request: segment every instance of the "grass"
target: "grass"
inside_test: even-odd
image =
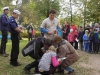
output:
[[[33,59],[27,56],[28,57],[23,57],[22,53],[21,52],[22,49],[28,42],[27,38],[20,41],[20,52],[18,61],[23,65],[19,67],[14,67],[10,65],[9,64],[10,60],[9,62],[10,58],[10,57],[11,56],[7,57],[0,56],[0,75],[25,75],[27,74],[23,73],[23,70],[24,66],[32,62],[33,60]],[[76,75],[94,75],[92,74],[90,73],[94,70],[93,69],[80,66],[79,67],[79,63],[83,62],[87,64],[88,62],[88,55],[83,54],[83,55],[78,52],[79,53],[79,57],[80,57],[79,61],[75,63],[72,67],[75,69],[76,73]],[[10,54],[11,50],[11,40],[8,40],[7,46],[6,50],[7,49],[6,51],[8,51],[6,52]],[[63,74],[57,74],[60,75],[65,75]],[[33,68],[32,71],[34,70]]]

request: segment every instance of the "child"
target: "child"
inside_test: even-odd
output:
[[[98,51],[98,40],[99,42],[98,38],[98,34],[97,29],[94,29],[94,33],[93,46],[93,53],[98,53],[99,49]]]
[[[81,26],[78,34],[79,45],[79,49],[82,50],[83,50],[83,38],[84,32],[82,27]]]
[[[83,35],[84,45],[84,49],[85,53],[87,50],[89,53],[89,39],[88,32],[90,31],[86,30],[85,29],[85,34]]]
[[[75,42],[75,36],[73,30],[74,29],[70,29],[70,33],[68,35],[68,40],[73,47],[73,43]]]
[[[48,51],[44,54],[40,61],[38,66],[39,68],[40,74],[45,75],[47,75],[54,74],[54,73],[56,69],[56,67],[54,70],[54,67],[58,66],[60,61],[62,60],[59,59],[58,61],[56,58],[56,50],[54,46],[50,46]],[[52,67],[51,65],[52,63]],[[51,70],[51,68],[52,68],[52,69]]]

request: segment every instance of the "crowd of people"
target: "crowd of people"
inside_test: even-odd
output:
[[[63,38],[69,41],[72,46],[74,46],[74,47],[77,51],[78,49],[83,50],[86,52],[91,53],[98,53],[100,50],[99,46],[100,42],[100,23],[96,23],[96,25],[90,25],[88,24],[85,28],[85,29],[81,26],[78,27],[74,24],[69,25],[68,23],[68,21],[62,29],[63,34]]]
[[[94,53],[98,53],[100,48],[99,49],[100,41],[100,33],[99,29],[100,29],[99,25],[97,26],[91,27],[87,26],[84,32],[83,28],[80,25],[79,29],[73,22],[71,25],[67,22],[66,23],[61,29],[59,20],[56,17],[55,19],[56,11],[53,9],[49,11],[49,17],[43,20],[43,21],[40,27],[41,32],[45,35],[43,36],[32,39],[32,33],[34,29],[35,28],[31,25],[33,24],[31,22],[27,27],[29,37],[29,41],[26,46],[22,49],[22,52],[23,56],[29,56],[33,58],[35,60],[31,63],[26,65],[23,70],[24,70],[26,74],[32,74],[33,72],[31,72],[31,68],[35,68],[34,72],[36,72],[40,73],[42,75],[54,75],[56,71],[57,68],[58,70],[58,72],[64,72],[64,70],[68,71],[67,75],[76,75],[75,72],[75,70],[70,66],[74,63],[78,61],[78,55],[76,51],[78,49],[86,51],[84,52]],[[8,31],[11,33],[11,37],[12,45],[10,61],[10,65],[15,66],[20,66],[22,65],[18,62],[19,48],[19,34],[24,32],[18,27],[18,25],[15,19],[17,19],[20,14],[21,13],[17,10],[14,10],[11,16],[11,17],[8,18],[7,14],[9,13],[9,7],[4,7],[3,9],[4,11],[0,18],[0,24],[2,35],[1,43],[0,54],[4,55],[6,58],[8,55],[6,52],[6,47]],[[63,35],[59,36],[59,32],[57,31],[62,31],[63,33]],[[78,42],[79,43],[79,49],[78,47]]]
[[[44,37],[39,37],[32,39],[30,38],[33,37],[29,34],[33,32],[32,22],[29,26],[27,26],[29,37],[29,41],[27,45],[22,49],[22,52],[23,56],[29,56],[33,58],[34,60],[33,62],[25,66],[23,70],[28,74],[32,74],[31,69],[31,68],[35,68],[35,72],[37,72],[41,74],[42,75],[54,75],[58,66],[60,66],[60,68],[58,69],[64,70],[62,71],[66,70],[68,71],[68,75],[75,75],[75,72],[73,68],[71,67],[70,66],[78,60],[78,56],[77,53],[72,45],[61,37],[57,35],[57,30],[60,30],[60,23],[57,18],[55,18],[56,11],[54,10],[50,10],[49,13],[49,17],[45,19],[42,23],[40,27],[41,32],[45,33],[44,34]],[[20,66],[22,65],[18,62],[19,50],[19,40],[20,42],[19,35],[20,33],[24,33],[23,32],[18,26],[18,24],[15,19],[17,19],[19,17],[20,13],[20,11],[16,10],[13,11],[11,17],[8,17],[9,9],[10,11],[9,7],[4,7],[3,10],[4,11],[1,16],[0,19],[0,28],[2,35],[0,51],[0,55],[4,55],[2,56],[6,57],[10,56],[6,53],[6,47],[8,31],[10,32],[11,36],[12,45],[10,57],[10,62],[9,64],[15,67]]]

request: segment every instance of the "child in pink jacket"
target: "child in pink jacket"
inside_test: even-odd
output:
[[[43,75],[50,75],[50,74],[54,75],[56,68],[59,64],[61,61],[61,59],[57,59],[56,56],[56,50],[54,46],[50,46],[49,50],[43,55],[40,61],[38,66],[39,68],[40,74]],[[52,64],[52,65],[51,66],[51,64]]]
[[[68,35],[68,40],[73,47],[73,43],[75,42],[75,36],[73,30],[74,29],[70,29],[70,33]]]

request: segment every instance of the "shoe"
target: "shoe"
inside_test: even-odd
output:
[[[3,54],[4,57],[8,57],[10,55],[6,53]]]
[[[29,70],[23,69],[26,75],[27,74],[34,74]]]
[[[76,75],[75,71],[74,70],[70,72],[68,72],[68,75]]]
[[[21,64],[17,62],[17,64],[14,64],[10,62],[10,65],[17,67],[17,66],[21,66]]]
[[[64,75],[64,70],[60,70],[56,71],[56,73],[63,73]]]
[[[35,69],[34,73],[40,73],[37,69],[37,72]]]

